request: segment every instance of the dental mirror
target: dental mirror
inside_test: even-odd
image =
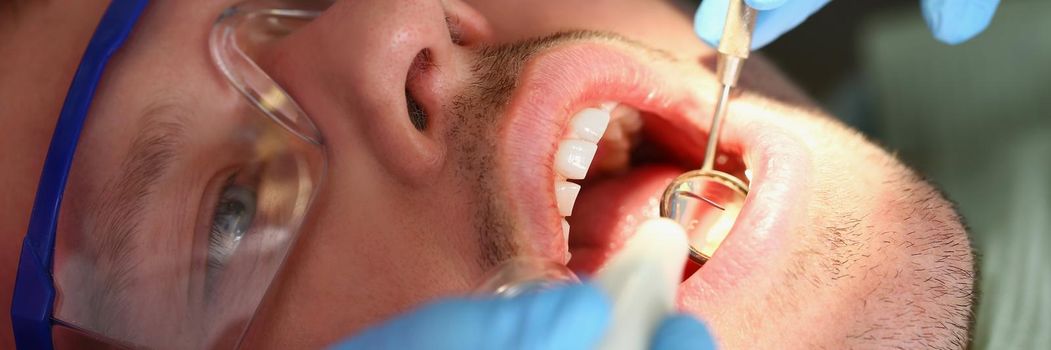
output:
[[[740,180],[733,176],[719,171],[702,169],[685,173],[676,178],[666,189],[662,197],[660,215],[671,219],[681,224],[687,233],[690,246],[690,260],[700,265],[704,264],[712,255],[729,232],[737,218],[748,192],[747,186]]]
[[[722,122],[726,112],[725,102],[729,94],[729,86],[724,86],[723,95],[716,107],[701,169],[687,172],[674,179],[665,190],[662,196],[660,208],[660,215],[678,222],[686,230],[690,247],[690,260],[702,266],[714,253],[731,229],[743,205],[748,193],[748,185],[735,176],[713,169]]]

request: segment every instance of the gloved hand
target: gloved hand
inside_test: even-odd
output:
[[[562,287],[535,293],[528,293],[510,298],[468,299],[453,299],[434,303],[368,330],[333,347],[342,350],[372,349],[592,349],[598,344],[608,325],[611,309],[608,298],[592,284],[581,284]],[[688,349],[714,349],[711,338],[702,324],[691,316],[676,315],[666,318],[653,338],[653,348],[659,350]]]
[[[986,28],[991,20],[1000,0],[921,0],[922,13],[935,38],[945,43],[953,45],[961,43],[975,36]],[[752,40],[752,49],[761,48],[800,24],[808,17],[829,2],[829,0],[744,0],[747,4],[759,11]],[[695,32],[712,47],[716,47],[721,37],[729,0],[703,0],[695,16]]]

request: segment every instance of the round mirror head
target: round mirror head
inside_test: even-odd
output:
[[[680,175],[667,187],[662,197],[660,211],[661,216],[669,218],[681,224],[689,236],[691,260],[702,265],[711,257],[730,231],[743,205],[748,192],[747,186],[739,179],[724,172],[696,170]]]

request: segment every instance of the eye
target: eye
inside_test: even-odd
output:
[[[222,189],[216,204],[209,234],[208,257],[207,262],[209,275],[221,269],[233,254],[243,238],[250,228],[255,217],[256,205],[256,195],[254,190],[239,184],[228,182]]]

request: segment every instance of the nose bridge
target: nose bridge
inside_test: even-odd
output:
[[[417,56],[426,50],[426,59],[437,66],[453,63],[457,46],[450,39],[444,3],[437,0],[355,0],[336,2],[309,24],[297,30],[264,51],[259,64],[288,91],[313,122],[330,150],[339,149],[347,139],[368,138],[375,147],[387,146],[393,136],[401,137],[413,129],[406,111],[407,82]],[[453,77],[456,73],[453,69],[434,70],[432,77]],[[441,95],[451,88],[431,84],[424,87]]]
[[[336,2],[312,23],[291,35],[270,52],[267,67],[283,85],[292,88],[294,97],[306,110],[322,134],[340,133],[349,121],[367,136],[392,135],[398,126],[386,119],[407,120],[405,108],[406,84],[415,57],[426,49],[426,57],[434,63],[451,62],[456,45],[450,40],[443,3],[437,0],[357,0]],[[334,142],[333,137],[350,137],[336,134],[324,136],[326,143]]]

